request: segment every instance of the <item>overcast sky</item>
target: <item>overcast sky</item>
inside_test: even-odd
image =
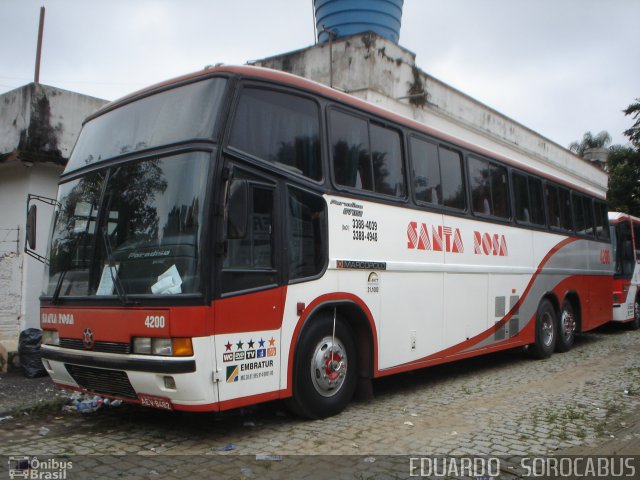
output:
[[[622,133],[633,122],[620,111],[640,96],[640,0],[405,0],[399,44],[417,54],[416,62],[421,69],[565,147],[588,131],[608,130],[615,143],[627,143]],[[0,94],[33,81],[39,10],[44,4],[46,13],[40,82],[46,84],[110,100],[142,87],[216,63],[237,64],[309,46],[315,41],[311,0],[0,0]]]

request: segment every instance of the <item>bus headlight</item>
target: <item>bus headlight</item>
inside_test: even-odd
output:
[[[166,338],[144,337],[135,337],[133,340],[133,354],[140,354],[166,356],[193,356],[193,351],[192,343],[190,338]]]
[[[59,346],[60,342],[59,339],[59,335],[58,331],[48,330],[43,330],[42,333],[42,344],[50,345]]]

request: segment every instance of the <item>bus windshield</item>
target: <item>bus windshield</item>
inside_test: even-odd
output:
[[[213,78],[173,88],[133,101],[93,118],[84,125],[65,170],[65,174],[94,163],[139,151],[192,139],[213,140],[217,134],[217,119],[224,96],[227,81],[223,78]]]
[[[56,297],[63,296],[90,296],[201,293],[199,244],[203,226],[203,208],[211,153],[205,152],[190,152],[181,154],[126,163],[89,173],[82,177],[60,185],[49,254],[50,264],[45,279],[44,295]]]

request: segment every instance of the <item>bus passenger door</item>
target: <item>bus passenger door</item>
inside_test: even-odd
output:
[[[219,299],[214,301],[214,317],[215,347],[217,358],[219,401],[223,401],[279,390],[280,329],[283,315],[283,296],[281,267],[282,237],[282,216],[277,214],[280,204],[279,185],[275,179],[235,166],[227,187],[222,244],[218,249],[219,259],[219,274],[216,281]]]

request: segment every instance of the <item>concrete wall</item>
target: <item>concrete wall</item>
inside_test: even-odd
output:
[[[28,153],[40,161],[46,161],[64,164],[69,156],[78,136],[83,119],[105,104],[105,100],[95,98],[41,84],[37,85],[32,83],[4,94],[0,96],[0,161],[7,158],[14,152]]]
[[[515,162],[543,171],[553,168],[560,179],[573,183],[603,198],[606,194],[608,179],[606,173],[554,142],[420,70],[416,65],[413,53],[375,34],[365,33],[333,41],[333,87],[405,116],[448,134],[509,158]],[[329,43],[325,42],[306,49],[255,61],[255,65],[286,71],[327,85],[331,83]]]
[[[26,328],[39,327],[39,311],[38,300],[43,283],[44,264],[24,254],[25,228],[27,194],[32,193],[55,198],[57,190],[57,181],[63,167],[50,164],[34,164],[28,167],[19,161],[0,164],[0,207],[3,213],[0,217],[0,341],[4,342],[8,352],[12,350],[20,332]],[[44,254],[47,242],[53,211],[53,207],[38,203],[37,248],[39,253]]]
[[[17,350],[19,332],[29,327],[39,327],[39,297],[43,284],[44,265],[23,253],[27,195],[31,193],[52,198],[57,196],[58,179],[76,141],[84,118],[105,104],[105,100],[98,99],[44,85],[30,84],[0,96],[0,311],[0,370],[5,368],[8,353]],[[53,211],[53,207],[38,202],[37,250],[41,255],[45,254]]]

